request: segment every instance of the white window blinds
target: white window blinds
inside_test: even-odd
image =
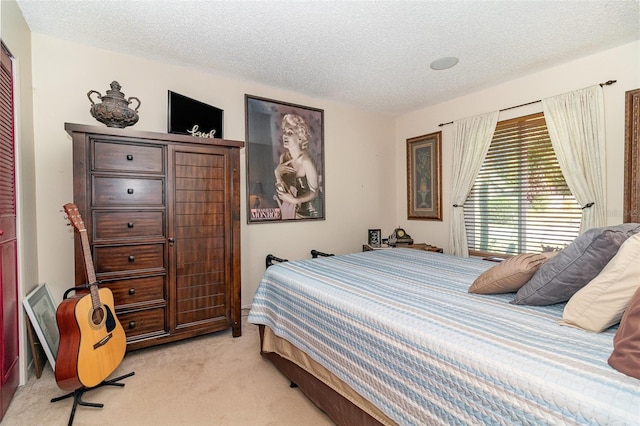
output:
[[[543,113],[539,113],[498,123],[488,152],[476,181],[464,205],[466,233],[470,252],[482,254],[511,254],[538,252],[551,248],[562,248],[575,239],[580,229],[581,209],[568,187],[561,172],[549,138]]]

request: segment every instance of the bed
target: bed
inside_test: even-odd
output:
[[[396,248],[392,249],[284,262],[267,268],[254,298],[248,321],[260,327],[262,353],[338,424],[638,424],[640,417],[640,381],[612,369],[606,361],[612,351],[616,326],[598,334],[559,325],[564,305],[528,306],[510,304],[514,294],[481,295],[468,293],[468,288],[477,277],[495,264],[478,258],[463,258],[424,251]]]

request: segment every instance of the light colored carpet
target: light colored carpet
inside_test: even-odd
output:
[[[105,386],[86,392],[83,399],[87,402],[105,403],[103,408],[78,406],[73,424],[77,426],[92,425],[316,425],[333,425],[331,421],[297,389],[289,388],[289,382],[274,366],[259,355],[259,337],[257,326],[248,323],[243,315],[243,336],[233,339],[230,330],[169,344],[128,353],[119,367],[110,377],[116,377],[134,371],[135,375],[123,380],[124,387]],[[27,384],[19,388],[1,425],[67,425],[73,402],[72,398],[54,403],[50,402],[51,398],[66,394],[57,387],[52,369],[48,362],[39,380],[33,374]]]

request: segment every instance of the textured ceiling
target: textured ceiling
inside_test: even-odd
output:
[[[131,1],[54,1],[16,0],[32,31],[95,46],[157,59],[341,102],[384,113],[398,114],[437,103],[508,80],[640,39],[640,2],[636,0],[585,1],[547,0],[494,1],[490,0],[390,1]],[[431,61],[446,55],[460,58],[458,65],[449,70],[435,71],[428,68]]]

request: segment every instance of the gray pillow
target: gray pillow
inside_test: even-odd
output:
[[[628,223],[620,225],[600,228],[592,228],[577,237],[571,244],[541,266],[527,283],[519,289],[514,299],[511,303],[525,305],[547,305],[565,302],[575,293],[597,276],[600,272],[615,255],[622,243],[631,236],[640,231],[640,224],[634,223]]]

